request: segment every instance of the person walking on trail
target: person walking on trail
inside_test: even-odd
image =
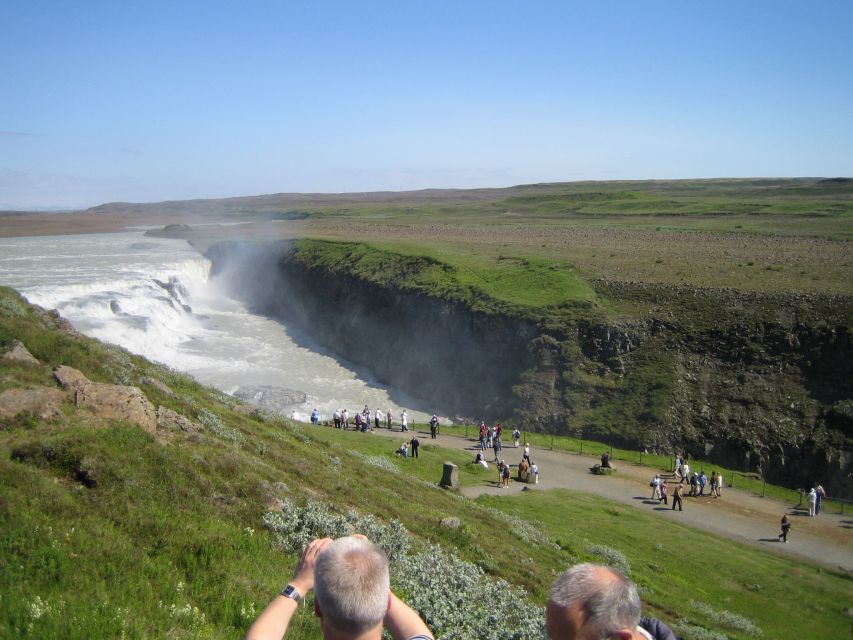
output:
[[[310,419],[312,425],[317,426],[319,422],[320,416],[319,411],[315,408],[314,408],[311,414]]]
[[[689,495],[692,497],[697,497],[698,493],[699,479],[698,472],[694,472],[690,479],[690,491]]]
[[[417,436],[414,436],[410,442],[411,450],[411,454],[413,458],[419,458],[418,454],[419,442]]]
[[[675,485],[672,496],[672,505],[671,509],[675,510],[677,504],[679,511],[683,511],[682,500],[683,485],[680,481],[679,483]]]
[[[341,417],[343,430],[347,430],[349,425],[349,416],[348,411],[347,409],[343,409],[341,413]]]
[[[388,430],[392,430],[393,424],[393,417],[392,410],[389,408],[386,414],[386,418],[387,426]]]
[[[481,421],[479,428],[479,442],[481,450],[485,451],[487,444],[489,430],[484,421]]]
[[[493,441],[493,448],[495,456],[495,461],[498,461],[502,448],[501,442],[499,438],[495,438]]]
[[[430,430],[431,438],[434,439],[437,437],[439,426],[439,420],[436,414],[433,414],[429,422],[430,426]]]
[[[666,480],[662,478],[659,488],[659,492],[660,496],[659,498],[659,502],[663,502],[666,505],[668,505],[667,494],[668,496],[668,486]]]
[[[818,515],[821,510],[823,501],[826,496],[824,488],[819,484],[815,484],[814,488],[817,496],[815,514]]]
[[[503,460],[500,461],[501,471],[501,488],[509,488],[509,481],[511,473],[509,465]]]
[[[816,514],[817,493],[814,487],[809,492],[807,500],[808,502],[809,516],[813,518]]]
[[[715,470],[712,473],[710,480],[710,496],[717,498],[719,497],[717,490],[718,484],[718,476]]]
[[[661,479],[659,474],[656,474],[651,481],[649,486],[653,488],[651,499],[660,501],[660,487]]]
[[[783,543],[787,543],[788,534],[792,526],[788,519],[787,514],[784,514],[782,518],[780,523],[781,531],[778,537]]]
[[[401,431],[405,432],[409,430],[408,427],[408,420],[407,411],[403,410],[401,414]]]
[[[296,610],[309,591],[314,590],[314,611],[320,622],[324,640],[381,640],[384,626],[394,640],[432,640],[433,636],[428,627],[416,612],[391,591],[388,560],[383,550],[359,534],[334,540],[327,538],[313,540],[303,550],[293,578],[277,597],[271,601],[248,630],[244,640],[281,640],[286,634]]]
[[[514,447],[517,448],[519,447],[519,443],[521,435],[520,431],[517,428],[513,430],[513,434],[512,434],[514,442]]]
[[[528,442],[525,442],[524,446],[523,455],[523,459],[527,459],[529,464],[530,460],[530,447]]]
[[[374,415],[374,424],[376,429],[378,430],[383,419],[383,415],[380,409],[376,408]]]

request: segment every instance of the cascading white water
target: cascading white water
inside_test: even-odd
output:
[[[351,413],[367,404],[371,408],[392,409],[397,416],[404,406],[413,420],[424,421],[430,408],[400,392],[383,387],[346,363],[333,358],[301,335],[298,345],[283,324],[251,313],[240,303],[227,296],[210,273],[211,264],[184,241],[148,238],[140,232],[53,237],[0,238],[0,283],[16,288],[31,302],[47,308],[55,308],[80,331],[193,375],[200,381],[230,393],[240,390],[257,399],[274,397],[276,406],[305,420],[315,406],[326,419],[337,408],[347,407]]]

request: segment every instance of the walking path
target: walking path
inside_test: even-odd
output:
[[[843,515],[824,513],[811,519],[806,508],[801,508],[734,488],[724,488],[720,499],[708,497],[683,497],[684,511],[675,511],[651,498],[650,480],[662,470],[614,460],[617,472],[609,476],[593,475],[589,470],[599,459],[572,453],[531,447],[531,458],[540,469],[540,482],[535,485],[512,480],[508,490],[501,490],[495,480],[484,480],[481,484],[463,488],[462,493],[472,498],[485,494],[502,495],[520,493],[522,489],[541,490],[564,488],[596,495],[637,508],[656,512],[660,517],[674,520],[734,540],[848,572],[853,571],[853,513]],[[470,451],[472,462],[479,448],[478,441],[459,436],[441,435],[435,440],[430,439],[429,433],[418,431],[421,447],[433,445]],[[778,541],[780,519],[785,512],[794,523],[787,545]],[[522,448],[504,447],[502,458],[515,467],[522,457]],[[379,428],[372,433],[401,440],[411,439],[413,432],[403,433]],[[490,461],[493,453],[489,448],[484,454]]]

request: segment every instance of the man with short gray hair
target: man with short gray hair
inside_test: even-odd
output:
[[[324,640],[380,640],[384,625],[395,640],[433,640],[429,630],[416,612],[391,592],[388,560],[382,549],[371,543],[365,536],[355,535],[333,541],[329,538],[312,540],[304,549],[293,579],[261,614],[246,634],[246,640],[282,640],[298,605],[309,590],[315,590],[314,612],[320,619]]]
[[[678,640],[673,632],[664,624],[652,618],[641,618],[641,602],[636,587],[624,574],[612,568],[591,564],[578,564],[559,576],[552,587],[546,611],[546,632],[550,640]]]

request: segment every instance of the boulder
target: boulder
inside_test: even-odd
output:
[[[40,361],[33,356],[20,341],[15,341],[12,345],[11,349],[6,352],[2,355],[2,359],[6,361],[18,362],[33,365],[39,365]]]
[[[153,387],[157,389],[165,395],[169,397],[174,397],[175,393],[164,383],[158,379],[149,377],[142,378],[142,383]]]
[[[77,387],[76,394],[76,403],[78,407],[87,409],[96,417],[103,419],[125,420],[139,425],[149,432],[155,434],[157,426],[157,412],[138,387],[94,383],[90,383]]]
[[[448,528],[457,529],[461,526],[461,522],[459,518],[455,517],[445,517],[440,522],[440,526]]]
[[[455,490],[459,490],[459,475],[458,466],[450,462],[445,462],[443,466],[443,475],[439,486],[446,488]]]
[[[239,386],[232,395],[261,409],[286,415],[290,413],[287,409],[293,406],[305,403],[307,399],[305,392],[285,388],[266,385],[256,386]]]
[[[160,405],[157,410],[157,428],[173,431],[196,432],[203,432],[203,426],[172,410]]]
[[[0,393],[0,418],[13,418],[23,412],[28,412],[43,420],[49,420],[62,417],[61,404],[66,398],[66,394],[56,388],[43,387],[34,389],[9,389]]]
[[[90,384],[90,382],[83,373],[76,369],[67,366],[61,365],[54,370],[54,376],[61,386],[66,389],[76,390],[87,384]]]

